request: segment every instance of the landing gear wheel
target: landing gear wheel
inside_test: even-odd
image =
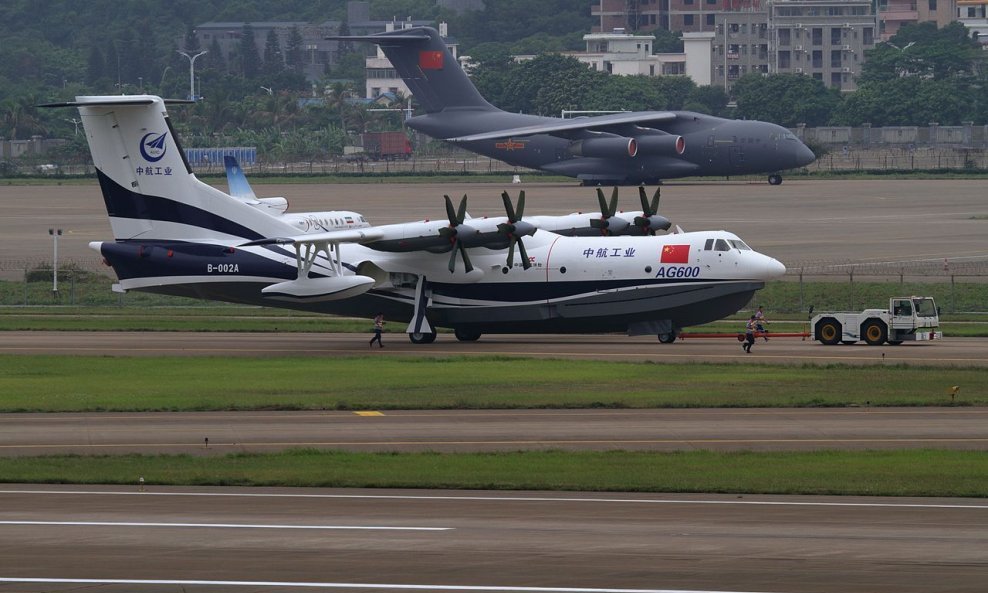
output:
[[[771,185],[781,185],[783,180],[781,175],[777,174],[772,174],[768,176],[768,183]]]
[[[867,343],[867,344],[875,346],[883,344],[887,339],[887,328],[885,324],[880,321],[873,320],[865,323],[862,328],[861,333]]]
[[[469,329],[459,328],[454,328],[454,334],[457,339],[462,342],[471,342],[476,341],[482,336],[481,332]]]
[[[660,343],[666,344],[670,344],[675,342],[678,334],[674,331],[667,333],[662,333],[658,334],[658,339]]]
[[[817,323],[815,334],[817,339],[822,343],[826,345],[836,345],[841,339],[843,333],[841,324],[836,319],[828,318]]]
[[[414,344],[428,344],[432,343],[436,340],[437,334],[436,332],[419,332],[415,333],[410,333],[408,334],[410,341]]]

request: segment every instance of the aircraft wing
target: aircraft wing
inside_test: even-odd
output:
[[[279,245],[295,245],[325,243],[368,243],[381,239],[385,234],[380,230],[372,227],[367,228],[331,231],[286,237],[276,237],[261,239],[242,244],[241,246]]]
[[[556,135],[565,132],[585,130],[590,131],[607,131],[612,127],[626,126],[630,124],[645,125],[652,123],[670,122],[678,118],[677,114],[673,112],[665,112],[650,111],[646,112],[633,112],[569,119],[548,119],[547,123],[450,138],[444,139],[451,142],[466,142],[507,138],[540,134]]]

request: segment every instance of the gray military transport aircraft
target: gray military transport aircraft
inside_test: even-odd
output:
[[[816,160],[813,152],[790,131],[775,124],[758,121],[732,120],[686,111],[656,111],[634,112],[568,119],[509,113],[492,106],[481,96],[435,29],[424,26],[364,36],[333,36],[326,39],[372,42],[378,44],[427,114],[407,119],[406,124],[411,128],[509,164],[574,177],[589,185],[655,184],[664,179],[698,176],[724,176],[767,173],[771,185],[782,184],[781,171],[804,166]]]
[[[452,328],[460,341],[474,341],[484,333],[560,333],[622,332],[658,335],[662,342],[672,342],[680,328],[720,319],[739,310],[765,282],[785,274],[783,263],[753,250],[737,236],[725,231],[661,233],[671,222],[658,214],[658,194],[649,201],[641,189],[641,212],[616,212],[617,191],[608,204],[600,191],[601,213],[526,216],[524,194],[515,201],[502,194],[506,217],[468,217],[466,195],[456,208],[447,196],[444,217],[375,227],[351,210],[288,214],[286,198],[257,198],[235,163],[229,163],[230,193],[211,187],[195,178],[159,96],[81,96],[73,102],[50,105],[78,107],[115,237],[90,244],[119,277],[115,291],[142,291],[369,318],[381,311],[392,321],[406,321],[412,343],[434,342],[437,327]]]

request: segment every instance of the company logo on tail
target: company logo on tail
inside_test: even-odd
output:
[[[165,140],[167,136],[167,132],[156,135],[153,131],[143,136],[140,142],[140,154],[147,162],[158,162],[165,156],[166,150]]]

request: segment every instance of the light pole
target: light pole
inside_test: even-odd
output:
[[[83,122],[82,121],[74,118],[68,119],[70,118],[67,118],[63,120],[70,123],[73,123],[75,127],[75,133],[74,135],[78,136],[78,125]]]
[[[49,233],[53,239],[53,285],[52,292],[54,297],[58,297],[58,237],[62,235],[63,231],[61,228],[49,228]]]
[[[260,88],[266,91],[269,96],[272,96],[273,94],[273,89],[262,85]]]
[[[196,97],[195,92],[195,86],[194,65],[195,59],[209,52],[208,50],[204,50],[194,55],[191,55],[181,50],[175,50],[180,54],[184,56],[189,60],[190,66],[190,100],[195,101]]]

